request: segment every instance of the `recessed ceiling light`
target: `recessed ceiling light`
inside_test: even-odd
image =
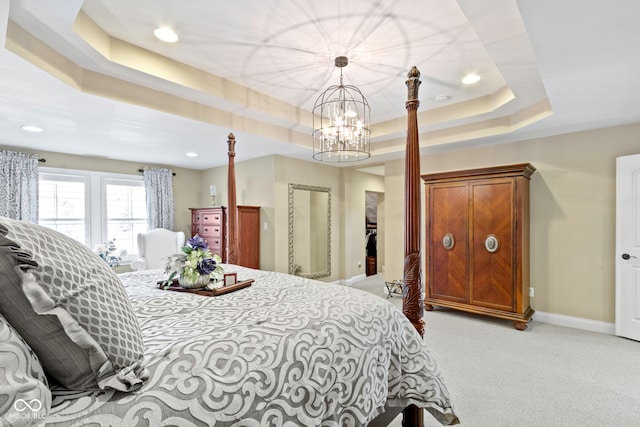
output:
[[[478,74],[474,73],[469,73],[462,79],[462,83],[466,85],[469,85],[477,83],[481,78]]]
[[[193,152],[188,152],[187,151],[186,156],[191,157],[197,157],[198,155],[197,153]]]
[[[169,43],[174,43],[178,41],[178,37],[177,35],[171,28],[167,27],[160,27],[155,30],[154,31],[154,35],[160,40]]]
[[[450,96],[446,95],[439,95],[433,98],[436,103],[443,103],[448,101],[452,98]]]
[[[37,126],[33,125],[23,125],[21,128],[22,130],[30,132],[42,132],[43,130],[43,129]]]

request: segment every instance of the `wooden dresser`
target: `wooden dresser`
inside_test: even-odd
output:
[[[227,239],[228,211],[226,207],[220,206],[219,207],[197,208],[190,208],[192,215],[192,236],[198,234],[206,240],[213,254],[219,254],[225,263],[227,259]],[[238,248],[238,265],[258,269],[260,265],[260,206],[237,206]]]
[[[535,311],[529,305],[529,179],[535,168],[528,163],[495,167],[421,175],[425,183],[426,233],[425,309],[430,310],[435,305],[512,320],[516,329],[524,330]]]

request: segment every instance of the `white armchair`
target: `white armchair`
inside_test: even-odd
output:
[[[144,233],[137,234],[137,242],[139,258],[131,263],[132,270],[140,270],[161,269],[165,268],[168,257],[173,254],[180,253],[185,242],[185,234],[182,232],[176,232],[165,229],[160,228]]]

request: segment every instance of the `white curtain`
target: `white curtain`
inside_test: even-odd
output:
[[[175,207],[173,195],[173,173],[170,169],[162,168],[146,168],[143,172],[146,194],[147,217],[148,229],[163,228],[173,231],[174,223],[174,209]]]
[[[38,159],[34,156],[19,152],[0,150],[0,201],[0,216],[37,223],[38,217],[38,185],[39,181],[38,172]]]

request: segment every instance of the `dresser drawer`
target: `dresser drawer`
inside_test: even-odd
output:
[[[215,225],[211,227],[213,228],[213,230],[212,235],[218,238],[222,238],[224,235],[223,229],[224,225]]]
[[[201,224],[206,225],[222,225],[222,214],[220,213],[202,213],[201,216]]]
[[[216,247],[221,248],[222,246],[222,239],[221,239],[217,237],[209,236],[205,236],[205,240],[206,240],[210,248]]]
[[[208,236],[210,238],[218,238],[218,239],[222,237],[222,226],[220,225],[202,225],[197,227],[199,230],[198,232],[199,234]]]
[[[215,255],[215,254],[219,255],[224,258],[224,251],[223,250],[222,243],[220,239],[211,238],[207,239],[207,240],[209,247],[210,252]]]
[[[223,215],[221,212],[209,212],[206,211],[202,212],[192,212],[192,224],[222,225]]]

